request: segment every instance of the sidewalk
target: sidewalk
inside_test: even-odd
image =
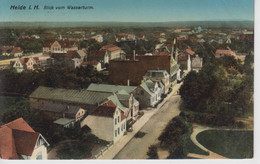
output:
[[[146,123],[153,115],[159,111],[159,110],[170,97],[176,94],[177,90],[179,89],[182,84],[182,83],[179,84],[175,84],[173,88],[172,87],[172,91],[163,101],[163,102],[158,105],[157,108],[158,109],[154,108],[151,110],[146,111],[142,117],[134,124],[133,125],[133,130],[132,132],[128,132],[126,136],[124,136],[110,148],[102,155],[98,158],[96,159],[113,159],[120,151],[135,135]]]

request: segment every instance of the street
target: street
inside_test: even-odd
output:
[[[160,109],[154,109],[159,111],[153,115],[145,125],[141,128],[140,132],[144,132],[146,134],[141,138],[137,138],[133,137],[128,143],[114,158],[115,159],[146,159],[147,157],[146,152],[147,154],[148,148],[149,146],[158,142],[158,138],[163,130],[171,119],[176,116],[180,113],[179,107],[180,101],[181,99],[179,95],[172,95],[162,106]]]

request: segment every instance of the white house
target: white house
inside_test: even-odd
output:
[[[23,52],[21,48],[19,47],[14,47],[11,52],[11,55],[15,57],[19,57],[23,55]]]
[[[203,58],[201,58],[197,55],[193,58],[192,59],[191,64],[192,70],[197,72],[202,69],[203,63]]]
[[[13,121],[3,125],[0,128],[0,158],[5,159],[29,159],[34,160],[47,159],[47,149],[48,143],[40,133],[34,131],[23,119],[24,118],[20,118]]]
[[[17,73],[20,73],[24,71],[24,67],[22,63],[21,64],[20,60],[15,60],[17,61],[11,62],[11,66],[15,69]]]
[[[74,42],[66,40],[58,40],[60,41],[48,42],[44,43],[43,48],[43,54],[58,53],[67,53],[67,51],[76,51],[78,50],[78,46],[77,46],[76,42]]]
[[[110,100],[103,104],[98,107],[83,120],[82,125],[86,125],[91,129],[91,133],[92,133],[101,139],[108,141],[113,141],[114,143],[116,142],[125,134],[126,130],[126,117],[123,112],[123,111]]]
[[[101,71],[102,69],[101,63],[97,61],[85,61],[87,62],[83,62],[82,65],[83,67],[87,67],[85,66],[90,65],[94,67],[97,71]]]
[[[144,107],[142,108],[149,107],[154,107],[158,102],[161,98],[160,93],[161,93],[161,89],[158,83],[159,82],[154,82],[149,79],[141,83],[134,91],[134,96],[140,104],[140,107]]]
[[[150,79],[151,80],[154,82],[161,82],[161,80],[164,86],[164,93],[162,94],[167,94],[169,90],[170,86],[170,79],[169,81],[170,76],[166,70],[148,70],[144,77],[145,81],[146,80]]]
[[[91,38],[96,40],[97,42],[102,43],[103,41],[103,36],[100,34],[96,35],[91,37]]]

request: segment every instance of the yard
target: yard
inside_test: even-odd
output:
[[[201,132],[197,136],[197,140],[204,146],[211,151],[228,158],[233,158],[237,159],[246,158],[252,158],[253,156],[253,131],[247,131],[227,130],[209,130]]]

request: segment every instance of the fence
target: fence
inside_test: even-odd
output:
[[[113,147],[114,142],[113,144],[113,141],[111,142],[107,145],[105,146],[107,147],[105,147],[97,154],[93,157],[92,158],[92,159],[96,159],[103,155],[112,145]]]

